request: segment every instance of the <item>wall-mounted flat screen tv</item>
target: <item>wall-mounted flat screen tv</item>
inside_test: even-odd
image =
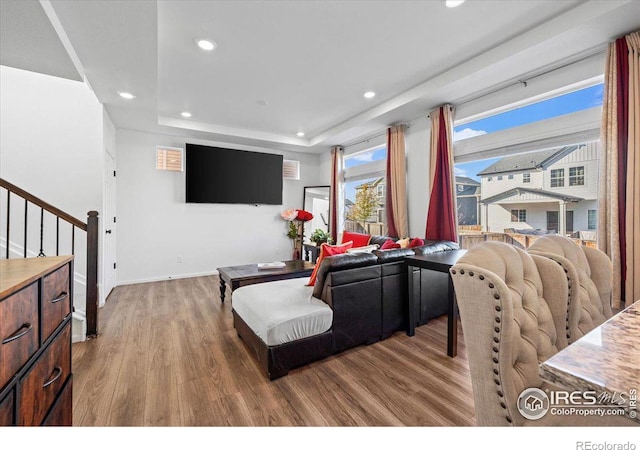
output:
[[[191,144],[186,143],[186,203],[193,203],[270,204],[277,205],[282,205],[283,175],[283,156],[279,155]]]

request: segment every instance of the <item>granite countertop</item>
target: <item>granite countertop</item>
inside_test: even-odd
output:
[[[633,389],[638,399],[635,415],[640,414],[640,300],[616,315],[540,365],[540,374],[542,378],[568,390],[592,390],[598,392],[607,392],[612,395],[623,393],[628,400]]]

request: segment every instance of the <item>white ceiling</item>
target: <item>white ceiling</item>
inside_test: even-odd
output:
[[[415,119],[443,102],[453,103],[544,68],[562,65],[577,55],[592,52],[617,36],[640,28],[640,2],[628,0],[506,1],[470,0],[457,9],[447,9],[441,1],[111,1],[41,0],[53,10],[80,61],[88,82],[118,128],[136,129],[261,147],[318,152],[380,130],[392,123]],[[195,47],[194,38],[214,39],[219,47],[210,54]],[[133,101],[122,100],[115,92],[128,90],[137,96]],[[363,93],[369,89],[378,93],[373,100],[363,99]],[[181,110],[194,114],[189,120],[180,117]],[[304,139],[296,137],[297,131],[305,131]],[[267,107],[257,103],[266,99]]]

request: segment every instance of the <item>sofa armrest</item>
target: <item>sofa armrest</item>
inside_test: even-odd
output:
[[[403,261],[405,257],[410,256],[414,256],[415,252],[411,249],[407,248],[406,249],[401,248],[397,249],[381,250],[376,250],[372,253],[377,257],[379,264],[383,264],[401,261]]]
[[[313,296],[317,298],[322,298],[323,287],[328,273],[346,271],[363,267],[372,266],[377,263],[377,257],[372,254],[365,253],[361,254],[344,254],[327,257],[323,259],[318,270],[316,281],[314,287]]]

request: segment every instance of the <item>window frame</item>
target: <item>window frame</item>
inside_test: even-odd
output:
[[[587,230],[592,231],[593,231],[597,230],[598,220],[598,218],[597,209],[590,209],[588,210],[587,211]],[[595,224],[592,228],[592,219],[595,223]],[[594,217],[592,218],[592,217],[592,213]]]
[[[565,177],[564,168],[558,168],[549,170],[550,183],[550,188],[565,188]],[[554,172],[560,173],[559,175],[555,174],[554,176]],[[561,180],[561,184],[559,184],[560,182]]]
[[[568,170],[569,176],[568,178],[569,182],[568,187],[579,186],[585,186],[586,179],[586,173],[585,164],[580,166],[575,166],[569,167],[569,172]],[[572,170],[576,171],[579,169],[583,170],[581,174],[577,174],[571,175]],[[581,183],[576,182],[581,179]]]
[[[522,182],[525,183],[531,183],[531,173],[529,172],[525,173],[523,173],[523,178]]]
[[[527,217],[527,210],[525,209],[512,209],[510,210],[511,216],[511,222],[514,223],[526,223]],[[523,219],[525,220],[521,220],[521,217],[525,218]],[[514,220],[514,218],[516,219],[518,220]]]

